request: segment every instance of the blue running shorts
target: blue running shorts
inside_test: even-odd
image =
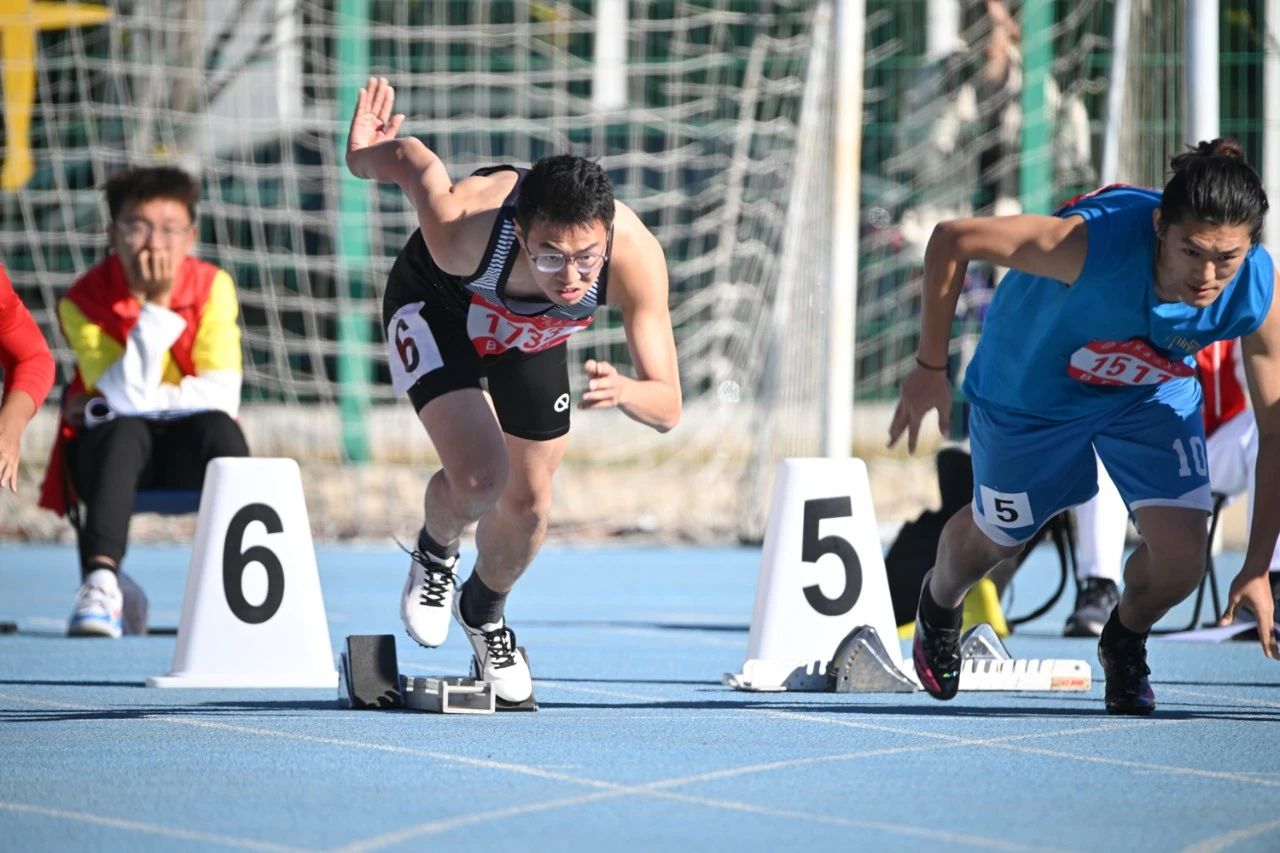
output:
[[[1089,500],[1097,492],[1097,470],[1093,455],[1095,449],[1131,511],[1146,506],[1175,506],[1210,511],[1212,506],[1203,423],[1199,407],[1181,413],[1167,403],[1146,398],[1126,408],[1068,422],[1036,419],[992,407],[970,406],[970,435],[974,477],[973,515],[978,527],[996,543],[1010,547],[1028,541],[1042,525],[1060,512]]]

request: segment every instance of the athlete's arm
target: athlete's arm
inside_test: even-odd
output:
[[[473,177],[453,184],[441,159],[416,137],[396,138],[397,133],[405,118],[403,114],[392,114],[394,91],[385,78],[370,78],[367,87],[360,89],[350,128],[346,159],[349,170],[359,178],[394,183],[401,188],[414,206],[423,235],[436,263],[447,272],[461,274],[471,273],[478,259],[465,232],[475,225],[472,214],[495,208],[490,199],[494,182],[491,178]],[[482,226],[481,241],[486,237],[492,218]]]
[[[630,417],[661,432],[671,430],[679,420],[682,404],[675,344],[668,304],[669,289],[665,256],[659,243],[630,209],[619,203],[614,225],[615,235],[609,274],[608,302],[621,306],[625,334],[636,376],[632,378],[621,374],[608,362],[588,360],[585,366],[589,380],[580,405],[585,409],[618,407]]]
[[[1087,228],[1083,218],[1028,215],[950,220],[937,224],[926,248],[922,278],[921,334],[917,352],[918,363],[940,369],[917,366],[903,381],[901,396],[890,427],[889,446],[893,446],[906,430],[909,451],[914,453],[922,420],[932,410],[938,411],[939,427],[944,434],[948,431],[952,392],[944,369],[948,361],[952,326],[968,263],[979,260],[1072,284],[1082,271],[1087,249]]]
[[[1274,623],[1274,603],[1268,578],[1269,564],[1280,533],[1280,490],[1274,486],[1280,479],[1280,299],[1273,298],[1268,314],[1259,329],[1241,340],[1245,371],[1258,431],[1258,453],[1255,472],[1253,513],[1244,563],[1230,587],[1224,624],[1230,623],[1241,603],[1255,614],[1259,639],[1268,658],[1280,658],[1272,627]],[[1280,273],[1276,274],[1275,292],[1280,294]]]

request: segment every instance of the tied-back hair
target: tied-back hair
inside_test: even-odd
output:
[[[1227,137],[1204,141],[1171,159],[1170,165],[1174,173],[1165,188],[1160,206],[1162,230],[1170,224],[1191,221],[1224,226],[1247,225],[1252,243],[1258,242],[1269,203],[1259,176],[1247,162],[1242,148],[1236,140]]]
[[[559,226],[587,226],[599,220],[607,230],[612,226],[614,217],[614,199],[612,185],[604,171],[597,163],[572,155],[552,155],[536,162],[522,183],[517,201],[516,220],[526,233],[537,220]]]
[[[146,202],[155,199],[169,199],[177,201],[185,205],[193,223],[196,216],[196,208],[200,198],[200,186],[193,177],[180,168],[168,166],[134,168],[112,174],[106,181],[105,192],[111,219],[115,221],[125,204]]]

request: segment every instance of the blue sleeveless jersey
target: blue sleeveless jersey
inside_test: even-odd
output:
[[[1247,335],[1259,327],[1271,305],[1274,283],[1273,261],[1262,246],[1252,246],[1235,277],[1212,304],[1200,309],[1181,302],[1159,302],[1152,273],[1157,244],[1152,215],[1161,200],[1162,191],[1115,185],[1079,199],[1055,213],[1059,216],[1081,216],[1087,223],[1087,254],[1081,274],[1072,286],[1012,269],[998,285],[962,389],[971,402],[1039,419],[1059,421],[1116,411],[1143,400],[1156,400],[1188,413],[1200,405],[1200,388],[1193,371],[1193,353],[1213,342]]]

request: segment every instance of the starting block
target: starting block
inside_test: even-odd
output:
[[[961,640],[960,691],[1052,692],[1063,691],[1088,691],[1092,686],[1091,667],[1087,661],[1068,659],[1014,659],[990,625],[984,623],[967,630]],[[914,660],[906,660],[903,666],[903,671],[915,681]]]
[[[432,678],[401,676],[401,694],[406,707],[417,710],[439,713],[470,713],[474,714],[493,713],[496,709],[496,697],[491,683],[471,678]]]
[[[498,707],[493,685],[477,678],[439,678],[404,676],[398,672],[394,635],[351,635],[346,638],[346,649],[340,655],[338,691],[338,703],[341,708],[362,709],[406,709],[438,713],[493,713]],[[536,710],[535,702],[528,710]]]

